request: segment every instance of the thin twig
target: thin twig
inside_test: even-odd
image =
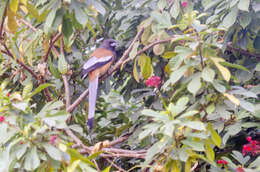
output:
[[[28,22],[22,18],[20,19],[19,20],[19,21],[26,25],[28,27],[34,32],[37,32],[37,29]]]
[[[144,47],[142,50],[138,51],[135,57],[131,59],[130,58],[126,59],[123,63],[126,63],[134,59],[149,49],[153,47],[158,44],[161,44],[166,43],[171,41],[175,36],[173,37],[162,40],[155,41],[152,43]]]
[[[101,171],[95,159],[93,160],[98,172],[102,172]]]
[[[112,161],[108,158],[105,158],[106,160],[107,161],[113,166],[121,172],[127,172],[125,170],[118,166]]]
[[[48,49],[46,53],[43,57],[43,61],[46,62],[48,60],[48,56],[52,48],[55,43],[62,35],[62,33],[60,32],[54,36],[50,41]]]
[[[142,35],[144,29],[142,27],[133,40],[131,44],[127,50],[125,51],[123,55],[120,59],[114,66],[112,69],[113,70],[108,71],[108,74],[107,74],[102,77],[101,77],[100,81],[104,80],[106,78],[116,71],[118,69],[119,69],[124,60],[125,60],[131,51],[132,48],[134,44],[141,36],[141,33]],[[72,105],[70,105],[70,106],[67,110],[68,112],[72,112],[84,99],[88,94],[88,89],[86,89],[80,96],[79,98],[74,101]]]
[[[0,29],[0,37],[2,37],[3,29],[6,16],[7,12],[8,4],[9,4],[9,0],[7,0],[6,3],[6,5],[3,13],[2,18]]]
[[[240,53],[241,54],[253,57],[256,57],[259,61],[260,59],[260,54],[254,53],[249,52],[249,51],[238,48],[233,47],[231,41],[229,44],[228,42],[227,49],[225,50],[230,51],[232,51],[233,50]]]
[[[70,105],[70,91],[68,81],[66,75],[62,75],[62,77],[64,84],[65,89],[66,103],[66,107],[67,109]]]
[[[37,74],[33,72],[34,71],[27,66],[21,61],[17,58],[16,58],[17,63],[18,63],[26,70],[36,79],[38,79]],[[5,49],[5,51],[0,51],[6,54],[12,58],[13,59],[15,59],[15,58],[11,52],[9,50],[5,43],[3,45]]]

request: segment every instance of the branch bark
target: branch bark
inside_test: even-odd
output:
[[[37,74],[32,71],[34,70],[31,69],[21,61],[20,60],[16,58],[16,62],[18,63],[26,70],[37,80],[38,80]],[[9,56],[13,59],[15,60],[15,58],[11,52],[9,50],[5,43],[1,44],[4,46],[5,50],[6,51],[2,51],[0,52],[4,53]]]
[[[9,4],[9,0],[7,0],[6,3],[6,5],[3,13],[2,18],[0,29],[0,36],[2,39],[3,29],[3,28],[6,16],[7,12],[8,4]]]
[[[62,33],[60,32],[54,36],[50,41],[48,49],[46,53],[43,57],[43,61],[46,62],[48,60],[48,56],[52,48],[55,43],[62,35]]]

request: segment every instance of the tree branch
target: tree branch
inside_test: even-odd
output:
[[[66,75],[62,75],[63,80],[65,89],[66,104],[66,108],[68,108],[70,105],[70,91],[68,81]]]
[[[105,158],[106,160],[107,161],[113,166],[117,169],[120,171],[118,172],[127,172],[125,170],[118,166],[112,161],[108,158]]]
[[[19,21],[26,25],[28,27],[34,32],[37,32],[37,29],[28,22],[22,18],[20,19],[19,20]]]
[[[259,61],[260,59],[260,54],[255,53],[257,54],[255,54],[250,52],[249,51],[238,48],[233,47],[231,42],[227,44],[227,46],[226,50],[229,51],[234,51],[232,50],[239,52],[241,54],[249,56],[256,57]]]
[[[27,66],[21,61],[17,58],[16,58],[16,62],[19,64],[26,70],[37,80],[38,80],[37,74],[33,72],[34,71]],[[6,51],[0,51],[6,54],[12,58],[13,59],[15,59],[15,58],[11,52],[9,50],[5,43],[1,44],[4,46],[5,50]]]
[[[6,5],[3,13],[2,18],[0,29],[0,36],[2,39],[3,29],[3,28],[6,16],[7,12],[8,4],[9,4],[9,0],[7,0],[6,3]]]
[[[62,35],[62,33],[60,32],[54,36],[50,41],[48,49],[46,53],[43,57],[43,61],[46,62],[48,60],[48,56],[52,48],[55,43]]]
[[[100,82],[109,76],[113,73],[118,69],[119,69],[124,60],[127,58],[132,49],[135,42],[140,38],[142,33],[143,33],[144,29],[145,28],[141,28],[140,30],[135,37],[129,47],[124,53],[122,57],[120,59],[114,66],[111,70],[108,71],[108,73],[101,77],[99,81]],[[88,94],[88,89],[86,89],[80,96],[79,98],[75,100],[73,104],[69,106],[70,107],[66,110],[69,112],[72,112],[84,99]]]

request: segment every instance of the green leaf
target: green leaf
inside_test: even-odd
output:
[[[142,54],[139,58],[138,61],[139,67],[140,65],[142,75],[144,79],[148,79],[152,74],[153,72],[153,68],[151,63],[151,59],[150,57],[145,55],[146,54]]]
[[[174,57],[175,55],[176,57],[176,53],[173,51],[168,51],[164,53],[165,54],[161,56],[165,59],[169,59]]]
[[[160,28],[167,28],[171,26],[172,25],[171,20],[171,18],[168,12],[164,11],[162,13],[155,11],[154,10],[151,14],[151,16],[153,19],[154,20],[159,24]]]
[[[33,86],[32,82],[29,82],[24,88],[23,90],[22,97],[25,98],[32,90]]]
[[[200,75],[196,75],[198,76],[194,77],[188,85],[187,87],[188,91],[192,93],[194,95],[196,95],[197,92],[201,87]]]
[[[24,166],[25,169],[29,171],[33,171],[34,170],[38,167],[39,167],[40,163],[40,160],[38,155],[37,152],[36,146],[33,146],[27,153],[25,157]]]
[[[46,151],[50,157],[54,159],[54,160],[61,161],[62,159],[62,152],[58,149],[52,145],[47,143],[44,143],[43,146]]]
[[[102,169],[102,172],[110,172],[111,166],[106,167],[103,171]]]
[[[73,32],[73,30],[72,26],[73,26],[70,18],[65,15],[63,18],[62,31],[63,35],[67,38],[65,39],[69,39]]]
[[[226,91],[226,87],[222,85],[216,80],[214,80],[213,83],[214,88],[221,93],[227,92]]]
[[[135,42],[131,51],[129,54],[129,58],[132,59],[137,55],[137,50],[139,45],[139,41]]]
[[[223,18],[222,26],[226,28],[230,28],[236,21],[238,13],[238,9],[235,7],[233,8],[232,8],[230,12],[226,15],[224,19]]]
[[[62,53],[59,57],[58,62],[58,69],[61,74],[66,74],[68,70],[68,65],[63,54]]]
[[[70,155],[73,159],[77,159],[82,161],[88,164],[89,165],[94,166],[95,168],[95,164],[94,163],[90,161],[90,159],[86,157],[81,155],[77,150],[69,148],[68,147],[66,152],[69,154],[70,154]]]
[[[137,67],[136,62],[137,64],[136,60],[137,61],[136,59],[134,63],[133,74],[135,79],[139,84],[140,80],[139,73],[138,74]]]
[[[221,65],[226,66],[233,68],[242,70],[246,71],[250,73],[250,71],[246,68],[243,66],[236,64],[232,64],[228,62],[220,62]]]
[[[180,119],[183,118],[190,117],[200,112],[196,110],[191,110],[193,111],[189,111],[183,114],[179,117]]]
[[[260,156],[258,156],[249,166],[249,168],[259,167],[260,165]]]
[[[158,44],[153,47],[153,51],[155,55],[159,55],[163,54],[164,50],[165,50],[165,46],[162,44]]]
[[[215,77],[215,71],[210,68],[207,67],[203,69],[202,73],[202,77],[205,81],[209,82],[213,82],[213,81]]]
[[[58,71],[54,66],[52,60],[51,62],[51,57],[49,57],[48,60],[49,68],[51,73],[55,78],[60,79],[61,77],[61,75]]]
[[[217,132],[216,132],[211,123],[208,123],[207,129],[208,128],[210,130],[211,134],[211,138],[214,144],[220,148],[221,142],[221,138]]]
[[[200,151],[205,151],[204,146],[205,145],[201,142],[199,142],[188,140],[182,140],[181,142],[186,145],[191,147],[193,150]]]
[[[249,11],[250,0],[240,0],[238,4],[238,9],[244,11]]]
[[[186,126],[192,129],[203,131],[206,130],[205,126],[202,122],[198,121],[186,121],[181,123],[182,126]]]
[[[175,71],[171,73],[170,78],[170,80],[171,84],[175,84],[184,74],[187,70],[189,66],[185,65],[186,66],[183,66]]]
[[[44,32],[47,33],[49,32],[49,30],[51,27],[55,18],[56,14],[56,9],[52,9],[48,15],[45,22],[44,27]]]
[[[166,0],[161,0],[158,2],[158,6],[159,10],[163,10],[166,6],[167,4]]]
[[[212,162],[214,162],[215,158],[215,154],[213,149],[207,141],[205,144],[205,150],[206,156],[208,159],[209,160]]]
[[[37,87],[33,92],[25,97],[25,99],[29,98],[35,95],[40,92],[44,89],[48,87],[53,86],[52,84],[46,83],[44,84],[42,84]]]
[[[178,16],[180,12],[180,4],[179,0],[174,0],[174,2],[172,3],[174,3],[171,8],[170,11],[171,16],[175,19],[177,19]]]
[[[85,27],[88,22],[88,17],[84,10],[80,7],[74,10],[75,13],[75,16],[78,22],[84,27]]]
[[[10,3],[10,8],[13,13],[16,14],[18,8],[19,2],[19,0],[11,0]]]
[[[72,172],[76,171],[76,169],[79,165],[81,161],[79,160],[75,160],[72,164],[67,167],[67,172]]]
[[[245,29],[251,22],[252,18],[250,14],[251,13],[247,13],[245,14],[241,14],[240,18],[239,16],[240,25]]]

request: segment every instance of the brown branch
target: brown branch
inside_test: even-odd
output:
[[[141,36],[141,33],[142,35],[144,29],[142,27],[133,40],[129,47],[124,53],[122,57],[120,59],[108,73],[101,77],[100,82],[109,76],[113,73],[118,69],[119,69],[124,60],[125,60],[131,51],[134,44]],[[73,104],[71,105],[70,106],[67,110],[68,112],[72,112],[84,99],[88,94],[88,89],[86,89],[80,96],[79,98],[75,100]]]
[[[9,4],[9,0],[7,0],[6,3],[6,5],[3,13],[2,18],[0,29],[0,37],[2,38],[4,24],[7,12],[8,4]]]
[[[28,22],[22,18],[20,19],[19,20],[19,21],[26,25],[28,27],[34,32],[37,32],[37,29]]]
[[[66,75],[62,75],[62,78],[64,83],[65,91],[66,103],[66,107],[67,109],[70,105],[70,91],[68,81]]]
[[[33,72],[34,71],[27,66],[21,61],[17,58],[16,59],[17,64],[18,63],[26,70],[36,79],[38,80],[37,74]],[[15,58],[11,52],[9,50],[5,43],[1,44],[4,46],[5,50],[6,51],[0,51],[8,55],[9,56],[13,59],[15,59]]]
[[[234,51],[232,50],[239,52],[241,54],[249,56],[256,57],[259,61],[260,59],[260,54],[254,53],[256,54],[249,52],[249,51],[238,48],[233,47],[232,44],[233,43],[228,43],[227,48],[226,50],[229,51]]]
[[[152,43],[146,46],[141,50],[137,52],[136,56],[134,58],[130,59],[129,58],[124,61],[123,63],[126,63],[134,59],[149,49],[153,47],[158,44],[161,44],[166,43],[171,41],[175,36],[174,37],[168,38],[164,40],[159,40],[155,41]]]
[[[75,135],[74,134],[71,130],[67,128],[67,129],[64,130],[67,135],[73,139],[73,140],[77,145],[82,147],[85,153],[86,153],[90,154],[92,150],[88,147],[84,145],[80,139]]]
[[[54,36],[50,41],[48,49],[46,53],[43,57],[43,61],[46,62],[48,60],[48,56],[52,48],[55,43],[62,35],[62,33],[60,32]]]
[[[105,158],[106,160],[107,161],[113,166],[117,169],[120,171],[118,172],[127,172],[125,170],[118,166],[112,161],[108,158]]]

